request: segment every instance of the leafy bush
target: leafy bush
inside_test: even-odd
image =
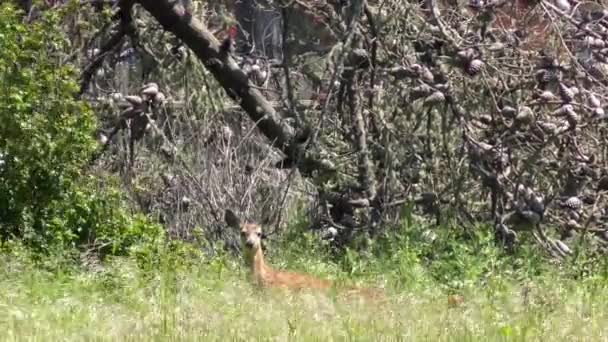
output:
[[[140,214],[132,214],[128,207],[127,199],[117,186],[99,181],[93,175],[80,178],[78,186],[68,191],[62,200],[53,202],[49,207],[49,219],[46,223],[45,231],[53,233],[53,241],[60,242],[61,245],[73,244],[96,244],[104,254],[127,254],[129,247],[137,244],[154,245],[164,241],[164,232],[161,226],[152,222]],[[102,181],[108,181],[107,177]]]
[[[73,68],[61,64],[60,55],[66,44],[63,36],[55,27],[59,17],[51,15],[35,23],[26,25],[22,24],[19,13],[9,5],[5,4],[0,7],[0,15],[3,19],[0,25],[0,153],[2,157],[0,172],[0,220],[4,239],[10,236],[23,237],[28,227],[33,229],[33,234],[40,234],[48,215],[47,210],[50,203],[62,199],[68,189],[72,188],[95,145],[92,134],[95,127],[95,117],[85,103],[73,98],[78,88]]]
[[[93,242],[104,247],[105,252],[116,254],[126,253],[129,247],[140,242],[156,243],[163,240],[163,229],[145,218],[131,213],[124,197],[105,176],[82,175],[96,147],[94,136],[96,121],[94,113],[84,102],[76,98],[78,87],[75,69],[64,63],[69,46],[68,40],[59,29],[60,13],[46,12],[43,19],[23,25],[20,12],[7,3],[0,5],[0,120],[0,236],[4,240],[19,240],[38,250],[47,251],[52,247],[71,247]]]

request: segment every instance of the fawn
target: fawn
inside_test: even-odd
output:
[[[240,219],[230,210],[225,210],[225,220],[228,226],[240,230],[240,237],[245,259],[250,268],[257,285],[266,288],[284,288],[292,290],[314,289],[321,290],[329,290],[333,288],[335,284],[328,280],[316,278],[308,275],[285,271],[276,270],[266,264],[262,248],[262,239],[265,237],[261,226],[253,223],[241,223]],[[351,287],[345,290],[347,295],[362,295],[368,298],[374,298],[383,297],[380,292],[374,289],[368,289]]]

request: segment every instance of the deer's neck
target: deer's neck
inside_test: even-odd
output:
[[[249,256],[249,262],[251,269],[251,271],[257,282],[261,285],[265,283],[268,275],[271,271],[265,262],[263,252],[261,247],[256,250],[251,252]]]

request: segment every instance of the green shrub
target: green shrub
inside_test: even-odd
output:
[[[4,241],[11,240],[21,242],[33,250],[45,252],[60,249],[69,250],[84,244],[102,246],[102,253],[125,254],[138,243],[153,249],[164,241],[163,228],[140,215],[134,215],[128,207],[128,202],[117,185],[104,175],[91,175],[86,166],[97,146],[94,137],[96,117],[86,103],[77,99],[78,83],[76,70],[65,63],[70,47],[66,36],[61,32],[60,13],[53,11],[46,12],[43,18],[27,24],[22,23],[22,14],[9,4],[3,2],[0,6],[0,97],[0,238]]]
[[[114,254],[123,255],[128,253],[131,246],[140,243],[147,245],[153,245],[164,242],[164,232],[163,228],[140,214],[133,214],[128,206],[128,200],[115,184],[109,183],[110,177],[88,176],[79,178],[79,184],[66,192],[64,197],[60,200],[55,201],[49,206],[47,215],[50,219],[45,223],[45,231],[54,234],[49,240],[53,241],[65,246],[71,243],[73,247],[84,244],[101,246],[102,254]]]
[[[75,70],[62,64],[60,56],[66,47],[65,38],[58,30],[58,16],[49,15],[33,24],[22,24],[20,14],[7,3],[0,6],[0,101],[0,153],[1,157],[0,180],[0,222],[4,239],[10,236],[24,237],[28,228],[34,230],[28,234],[41,234],[49,205],[65,196],[66,190],[71,189],[95,147],[93,136],[95,125],[95,117],[85,103],[75,99],[74,95],[78,89]]]

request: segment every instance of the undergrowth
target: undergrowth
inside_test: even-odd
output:
[[[483,233],[462,234],[447,226],[433,229],[438,236],[432,242],[424,237],[428,227],[420,223],[404,224],[370,246],[367,252],[348,251],[337,257],[329,244],[320,243],[317,237],[298,228],[303,224],[297,220],[283,238],[270,241],[267,250],[268,262],[277,267],[306,272],[344,282],[383,288],[389,298],[386,303],[343,302],[332,297],[311,293],[292,293],[260,291],[251,285],[246,268],[237,257],[222,253],[207,258],[198,246],[168,241],[140,246],[130,257],[108,257],[100,268],[93,271],[47,259],[43,267],[16,245],[5,247],[0,259],[0,328],[2,340],[371,340],[565,340],[606,340],[608,309],[603,303],[608,293],[605,265],[600,265],[580,276],[576,265],[552,264],[534,249],[520,250],[511,256],[495,245],[493,239]],[[448,305],[449,295],[462,295],[464,303],[454,307]]]

